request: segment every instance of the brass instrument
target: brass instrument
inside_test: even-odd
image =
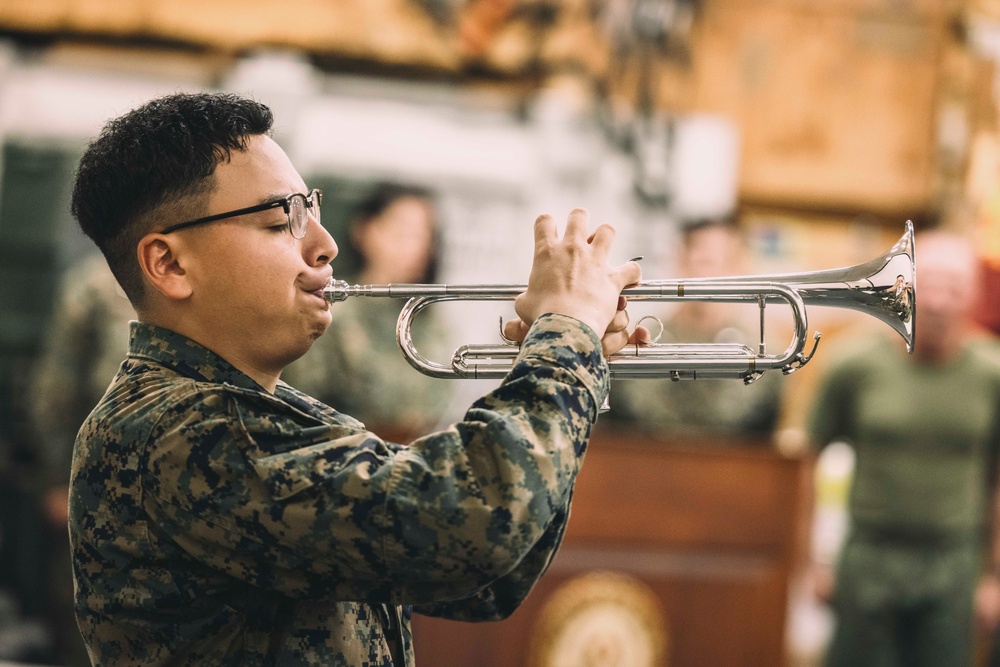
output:
[[[769,369],[779,369],[787,375],[806,364],[813,356],[821,334],[816,332],[812,349],[806,355],[807,306],[839,307],[864,312],[889,325],[904,338],[909,352],[913,351],[915,316],[915,273],[913,225],[907,221],[904,235],[882,256],[851,267],[802,273],[693,279],[644,281],[621,292],[630,300],[756,302],[760,308],[760,342],[755,350],[744,344],[654,344],[646,346],[630,345],[608,358],[612,379],[633,378],[669,378],[674,380],[704,378],[738,378],[749,384]],[[450,367],[427,359],[416,349],[410,333],[414,317],[428,306],[442,301],[469,300],[483,301],[512,300],[527,289],[527,285],[462,285],[428,284],[352,285],[340,280],[332,280],[323,293],[331,304],[354,296],[408,298],[396,323],[397,342],[404,356],[420,373],[439,378],[502,378],[510,371],[519,348],[512,340],[493,345],[464,345],[455,350]],[[776,355],[766,354],[764,342],[764,310],[767,303],[784,302],[792,309],[794,335],[787,349]]]

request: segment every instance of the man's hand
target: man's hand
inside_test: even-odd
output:
[[[515,310],[521,320],[508,323],[507,331],[514,340],[523,340],[522,329],[525,333],[536,318],[545,313],[563,314],[580,320],[602,336],[602,343],[606,354],[622,348],[629,339],[626,330],[628,319],[620,293],[626,286],[640,282],[641,272],[638,262],[630,261],[619,267],[611,267],[607,261],[615,234],[614,228],[606,224],[599,225],[588,237],[588,213],[582,209],[576,209],[570,213],[565,233],[561,239],[556,235],[556,225],[549,215],[540,216],[535,223],[535,253],[527,290],[515,299]],[[640,326],[640,334],[648,341],[649,333]]]
[[[616,353],[628,344],[636,344],[640,346],[648,345],[651,341],[651,334],[645,326],[637,326],[630,336],[627,330],[629,317],[625,308],[627,304],[627,299],[619,295],[618,308],[615,316],[605,331],[601,339],[603,356],[608,357]],[[519,319],[514,319],[505,323],[503,333],[505,337],[518,343],[523,342],[529,330],[529,326]]]

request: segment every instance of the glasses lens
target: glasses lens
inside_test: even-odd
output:
[[[317,222],[321,222],[321,212],[322,194],[320,190],[314,189],[310,194],[309,198],[310,212]]]
[[[291,196],[289,206],[289,222],[292,235],[296,238],[304,238],[308,227],[308,217],[310,212],[317,222],[321,222],[320,214],[321,194],[320,190],[313,190],[308,196],[297,194]]]
[[[308,216],[305,204],[305,198],[302,194],[294,195],[290,198],[288,215],[289,219],[290,230],[294,238],[304,238],[308,224]]]

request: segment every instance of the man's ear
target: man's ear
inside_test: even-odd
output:
[[[146,279],[151,285],[168,299],[179,300],[188,298],[193,291],[186,272],[181,263],[179,255],[180,244],[176,239],[157,233],[149,233],[140,240],[137,247],[137,259]]]

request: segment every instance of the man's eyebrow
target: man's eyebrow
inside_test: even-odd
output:
[[[259,200],[258,204],[267,204],[286,199],[293,192],[274,192],[264,196]]]

